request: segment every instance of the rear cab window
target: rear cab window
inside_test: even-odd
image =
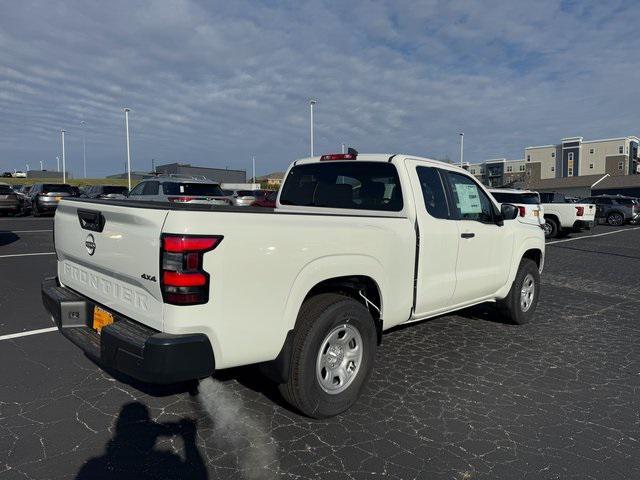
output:
[[[284,205],[313,207],[400,212],[403,208],[403,201],[399,178],[395,165],[383,162],[357,161],[340,161],[304,164],[295,166],[290,170],[280,194],[280,203]]]
[[[524,193],[500,192],[491,192],[494,198],[500,203],[522,204],[531,205],[536,205],[540,203],[540,199],[538,194],[530,192]]]

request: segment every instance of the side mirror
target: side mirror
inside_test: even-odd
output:
[[[517,206],[511,204],[503,203],[501,206],[501,216],[503,220],[512,220],[516,218],[519,214],[519,210]]]

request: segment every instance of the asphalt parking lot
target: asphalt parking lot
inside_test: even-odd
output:
[[[491,309],[482,307],[395,330],[385,334],[371,382],[356,407],[329,421],[311,421],[287,409],[275,389],[251,367],[222,372],[214,379],[168,388],[138,386],[101,370],[55,331],[10,336],[52,327],[40,301],[40,280],[55,271],[50,218],[0,218],[0,479],[200,478],[463,479],[640,479],[640,330],[639,313],[640,228],[626,226],[617,230],[606,226],[548,244],[542,294],[535,323],[524,326],[505,325],[495,320]]]

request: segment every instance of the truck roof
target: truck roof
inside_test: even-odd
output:
[[[356,160],[329,160],[332,161],[354,161],[383,162],[389,162],[393,160],[398,160],[403,161],[407,159],[421,161],[436,167],[452,169],[453,170],[460,170],[468,173],[466,170],[454,164],[446,163],[442,161],[413,155],[404,154],[382,153],[358,153]],[[322,156],[314,156],[312,157],[306,157],[298,159],[293,162],[292,166],[304,164],[316,163],[320,163]],[[338,154],[329,154],[332,155],[340,155]]]
[[[500,188],[488,188],[487,190],[492,193],[500,193],[521,194],[527,194],[538,193],[531,190],[518,189]]]

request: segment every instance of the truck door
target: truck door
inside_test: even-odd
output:
[[[456,288],[452,301],[452,305],[465,303],[495,294],[507,281],[512,261],[513,241],[513,230],[509,225],[497,226],[496,221],[497,210],[489,197],[473,178],[465,174],[447,171],[446,178],[452,211],[458,228],[459,244],[456,268]]]
[[[414,303],[414,317],[419,318],[446,308],[450,303],[456,287],[456,264],[458,253],[459,234],[457,223],[454,219],[445,192],[445,179],[440,169],[426,166],[421,162],[408,160],[406,164],[413,188],[416,211],[416,218],[419,241],[417,252],[416,272],[417,276]]]

